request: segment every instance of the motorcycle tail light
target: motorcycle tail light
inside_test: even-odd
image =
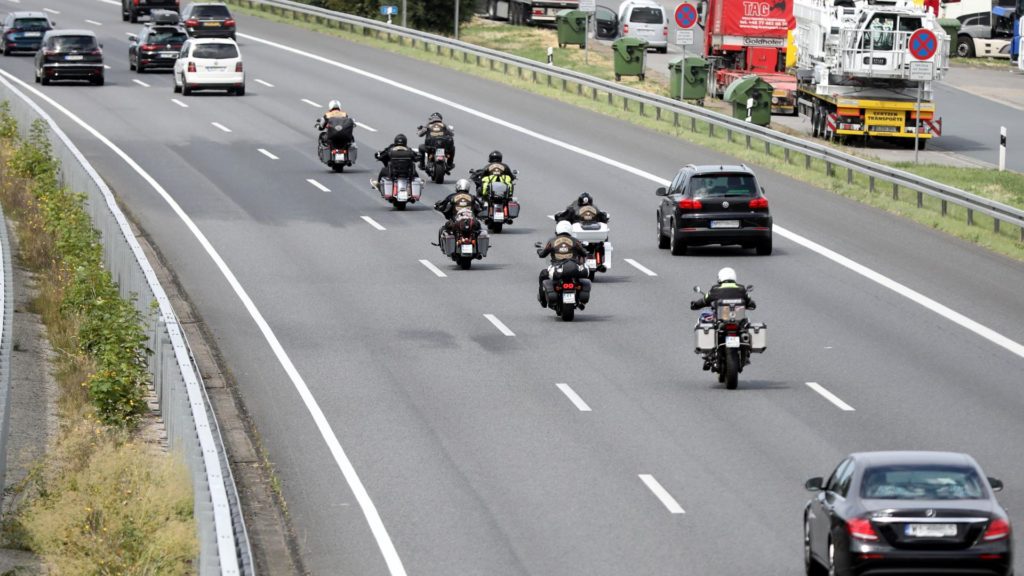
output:
[[[725,327],[726,330],[730,330],[733,331],[737,330],[738,326],[737,324],[726,324]]]
[[[1010,526],[1008,522],[1000,517],[991,521],[983,536],[983,541],[992,541],[1004,539],[1008,537],[1010,533]]]
[[[572,289],[574,288],[574,284],[572,283],[563,283],[562,286],[563,289]]]
[[[867,541],[878,541],[879,537],[868,519],[864,518],[855,518],[847,521],[847,526],[850,536],[855,539]]]

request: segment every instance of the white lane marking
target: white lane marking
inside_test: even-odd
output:
[[[413,87],[352,66],[275,42],[246,34],[238,34],[238,36],[342,69],[432,101],[446,105],[511,130],[635,175],[661,185],[668,185],[670,181],[646,171],[580,147],[529,129],[470,107]],[[772,228],[784,237],[805,247],[877,283],[906,297],[990,341],[1024,358],[1024,346],[952,310],[945,306],[854,261],[780,226],[776,225]]]
[[[132,81],[140,86],[148,88],[150,85],[138,79],[133,79]]]
[[[591,408],[587,404],[571,387],[568,383],[557,383],[556,385],[563,393],[575,406],[579,411],[586,412],[590,412]]]
[[[313,107],[320,108],[319,104],[308,99],[303,98],[301,101],[308,104]]]
[[[855,409],[851,406],[843,401],[835,395],[816,382],[807,382],[806,385],[833,404],[844,411],[854,411]]]
[[[500,320],[493,314],[484,314],[484,317],[488,320],[500,331],[506,336],[515,336],[514,332],[513,332]]]
[[[639,474],[639,477],[652,492],[672,514],[685,514],[684,510],[679,504],[652,475],[646,474]]]
[[[43,11],[53,14],[58,15],[61,13],[60,11],[49,8],[43,8]]]
[[[554,215],[550,214],[546,215],[549,219],[554,220]]]
[[[224,132],[228,133],[232,132],[231,129],[230,129],[223,125],[217,122],[211,122],[211,126],[212,125],[217,128]]]
[[[331,190],[325,186],[314,179],[307,179],[306,181],[323,192],[330,192]]]
[[[255,79],[255,82],[259,83],[267,87],[273,88],[275,86],[274,85],[261,79],[256,78],[258,79]]]
[[[258,151],[265,156],[271,159],[272,160],[278,160],[279,158],[265,149],[259,147]]]
[[[189,107],[187,104],[176,98],[172,98],[171,101],[175,103],[177,105],[183,108],[187,108]]]
[[[651,270],[635,261],[634,259],[626,258],[624,261],[643,273],[649,276],[657,276],[657,274]]]
[[[430,261],[425,259],[420,259],[419,262],[438,277],[445,278],[446,274],[438,268]]]
[[[377,132],[378,130],[367,125],[363,123],[356,121],[358,122],[355,122],[357,126],[361,127],[371,132]]]
[[[102,142],[120,157],[158,193],[178,216],[202,246],[226,279],[256,324],[302,400],[358,503],[365,517],[392,576],[406,576],[406,571],[376,507],[334,432],[323,411],[267,321],[226,263],[197,225],[165,189],[133,159],[105,136],[66,108],[31,85],[0,69],[1,74],[47,102]]]
[[[135,33],[129,32],[124,32],[125,35],[130,37],[131,36],[135,35]]]
[[[122,3],[117,0],[98,0],[101,2],[112,5],[116,5],[120,6],[121,4]]]
[[[104,69],[109,70],[112,68],[108,65],[103,65]]]
[[[380,231],[384,231],[387,229],[375,221],[375,220],[368,216],[361,216],[361,218],[369,224],[376,229]]]
[[[93,20],[87,19],[83,20],[87,23],[97,26],[101,26],[104,25],[100,22]]]

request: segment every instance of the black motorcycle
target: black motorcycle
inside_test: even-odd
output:
[[[711,308],[704,308],[698,303],[691,303],[691,310],[703,310],[694,328],[695,340],[695,353],[701,355],[704,362],[704,369],[717,373],[719,382],[725,384],[727,389],[736,389],[738,385],[738,375],[749,362],[751,353],[761,353],[765,351],[767,332],[766,325],[762,323],[752,323],[747,319],[745,302],[741,299],[721,299],[715,301]],[[693,291],[703,294],[699,286],[695,286]],[[753,285],[746,286],[748,292],[753,291]]]
[[[590,280],[580,277],[586,275],[581,272],[581,266],[575,260],[567,260],[549,266],[549,278],[542,281],[548,307],[554,311],[563,321],[573,321],[577,307],[580,311],[589,303],[591,284]],[[537,242],[535,246],[539,248],[544,244]]]
[[[473,261],[486,257],[489,247],[489,237],[486,231],[482,230],[479,222],[469,210],[464,213],[457,215],[442,230],[439,235],[439,245],[443,254],[459,265],[461,269],[466,270],[470,269]]]
[[[357,145],[354,140],[348,137],[349,143],[343,146],[331,145],[332,138],[329,134],[332,129],[329,125],[326,131],[319,119],[315,125],[318,130],[324,130],[319,134],[318,141],[317,155],[321,162],[329,167],[335,172],[343,172],[344,168],[354,165],[358,154],[358,150]]]
[[[489,187],[489,192],[486,196],[482,195],[483,187],[482,178],[486,175],[484,170],[470,170],[471,179],[476,186],[477,195],[484,199],[485,210],[483,216],[487,229],[494,233],[500,233],[504,225],[511,225],[519,215],[520,206],[514,195],[514,184],[510,186],[502,182],[493,182]],[[513,171],[513,176],[517,175],[519,171]]]

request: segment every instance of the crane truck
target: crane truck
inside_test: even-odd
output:
[[[931,12],[906,0],[795,0],[797,63],[796,71],[799,113],[811,118],[812,135],[830,140],[862,139],[865,145],[870,138],[893,140],[912,145],[915,136],[919,136],[919,147],[923,148],[928,139],[941,135],[941,119],[937,117],[933,98],[932,81],[911,79],[910,39],[913,33],[922,28],[932,32],[937,40],[933,56],[922,61],[932,63],[934,80],[940,80],[948,68],[949,38]]]

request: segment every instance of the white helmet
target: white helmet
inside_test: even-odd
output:
[[[719,282],[724,282],[729,281],[736,282],[736,274],[734,270],[730,267],[726,267],[721,269],[718,273],[718,278]]]
[[[560,220],[556,225],[555,230],[556,234],[563,234],[570,233],[572,228],[571,224],[565,220]]]
[[[341,110],[341,106],[340,101],[336,100],[338,99],[334,99],[329,102],[328,107],[329,110]]]
[[[467,179],[463,178],[458,180],[455,185],[455,190],[459,192],[469,192],[471,187],[471,182]]]

